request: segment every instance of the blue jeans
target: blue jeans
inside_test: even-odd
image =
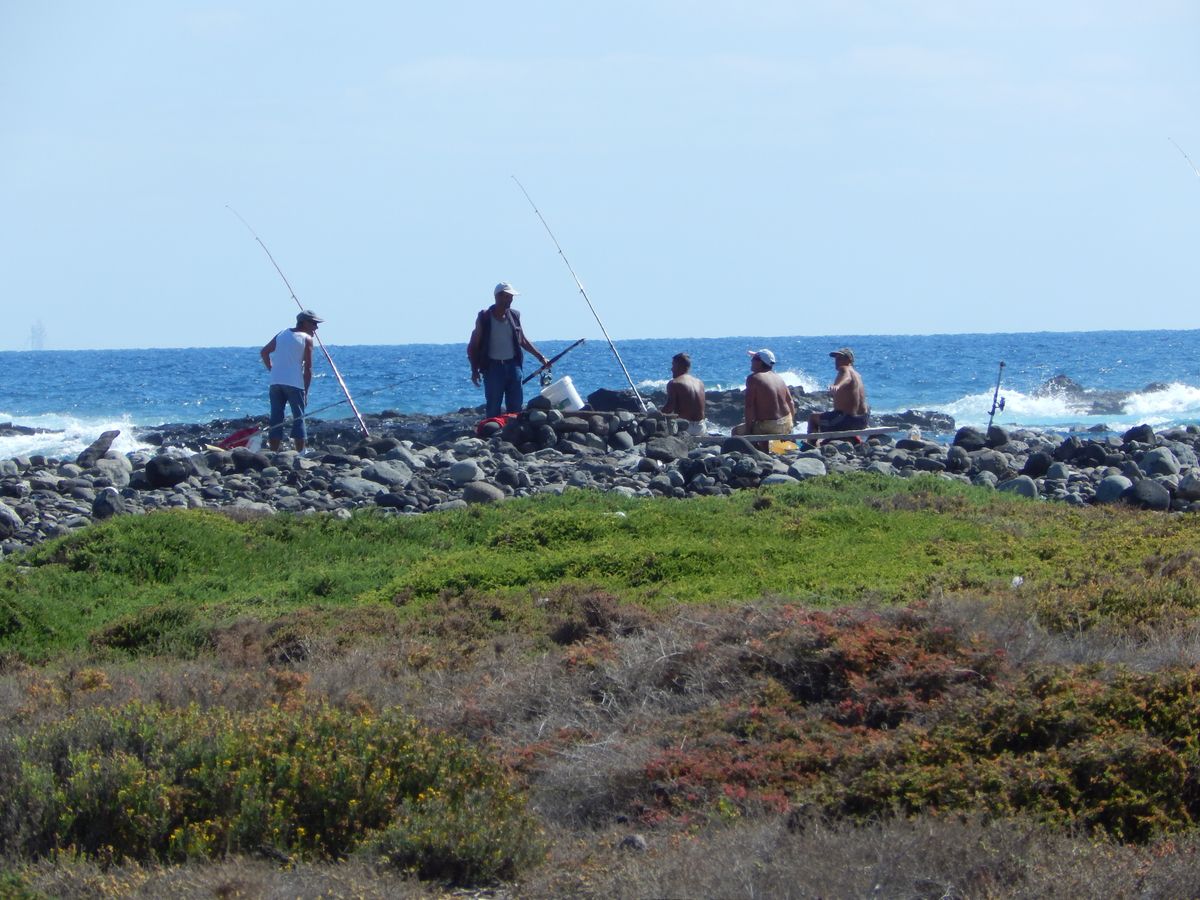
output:
[[[307,440],[304,416],[305,393],[303,389],[289,385],[271,384],[269,388],[270,409],[269,432],[268,436],[270,441],[278,441],[282,440],[285,405],[290,405],[293,418],[291,436],[297,440]]]
[[[515,360],[501,361],[491,360],[482,373],[484,385],[487,418],[500,415],[502,400],[508,412],[520,412],[523,407],[523,388],[521,376],[522,370]]]

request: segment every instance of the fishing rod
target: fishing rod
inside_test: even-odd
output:
[[[1192,161],[1186,152],[1181,148],[1179,144],[1169,137],[1168,139],[1179,151],[1198,177],[1200,177],[1200,169]]]
[[[1003,411],[1005,407],[1005,398],[999,396],[1000,385],[1005,363],[1000,360],[998,374],[991,408],[989,416],[988,431],[992,428],[992,424],[994,416],[997,411]]]
[[[369,396],[412,382],[425,377],[424,373],[364,392],[360,392],[360,397]],[[307,419],[311,418],[318,413],[341,405],[348,402],[344,399],[328,404],[311,411],[307,411],[300,418]]]
[[[585,338],[581,338],[553,357],[531,374],[522,380],[522,384],[525,384],[544,371],[549,371],[552,365],[576,347],[585,342]]]
[[[324,355],[356,418],[364,436],[369,436],[369,431],[350,393],[342,376],[319,335],[314,332],[313,337],[315,337]],[[265,252],[274,267],[280,276],[297,306],[303,311],[304,307],[298,299],[287,278],[265,244],[245,219],[227,203],[226,207],[242,222]]]
[[[608,334],[583,286],[549,226],[529,194],[514,174],[512,177],[527,199],[551,238],[574,280],[578,288],[588,305],[626,378],[642,412],[646,412],[647,408],[619,354],[615,345]]]

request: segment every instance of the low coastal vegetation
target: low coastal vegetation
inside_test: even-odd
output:
[[[939,479],[846,475],[720,497],[645,500],[581,490],[413,517],[259,517],[191,510],[116,518],[3,561],[0,576],[0,893],[18,896],[176,895],[427,896],[449,885],[498,885],[515,896],[968,896],[1185,894],[1197,876],[1200,751],[1200,544],[1190,517],[1111,507],[1047,505]]]

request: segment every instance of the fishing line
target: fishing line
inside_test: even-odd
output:
[[[233,446],[248,441],[254,435],[259,433],[263,430],[263,426],[252,426],[236,431],[216,444],[229,449],[225,445]],[[360,397],[369,396],[404,385],[425,377],[423,373],[377,388],[360,393]],[[348,401],[344,399],[307,411],[298,419],[307,420],[314,418],[316,414],[341,405]],[[298,418],[294,416],[288,416],[281,422],[279,427],[283,428]]]
[[[341,374],[319,335],[314,332],[315,337],[327,361],[353,412],[364,435],[369,437],[369,431],[351,395]],[[262,248],[280,276],[297,306],[303,311],[305,308],[298,299],[287,278],[265,244],[245,219],[229,204],[225,206],[242,222]]]
[[[1200,177],[1200,169],[1192,161],[1185,151],[1181,148],[1179,144],[1169,137],[1168,139],[1179,151],[1183,156],[1197,176]]]
[[[642,412],[646,412],[647,408],[616,348],[599,317],[587,293],[546,221],[527,191],[514,174],[512,177],[527,199],[551,238],[574,280],[578,288],[588,305],[626,378]]]

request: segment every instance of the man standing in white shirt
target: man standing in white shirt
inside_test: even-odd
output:
[[[312,355],[313,337],[322,319],[306,308],[298,314],[295,327],[281,331],[261,349],[260,356],[266,369],[271,373],[271,382],[269,390],[270,410],[268,445],[272,451],[278,451],[282,438],[285,406],[290,406],[293,419],[291,432],[297,451],[304,451],[307,436],[304,415],[312,374]]]

